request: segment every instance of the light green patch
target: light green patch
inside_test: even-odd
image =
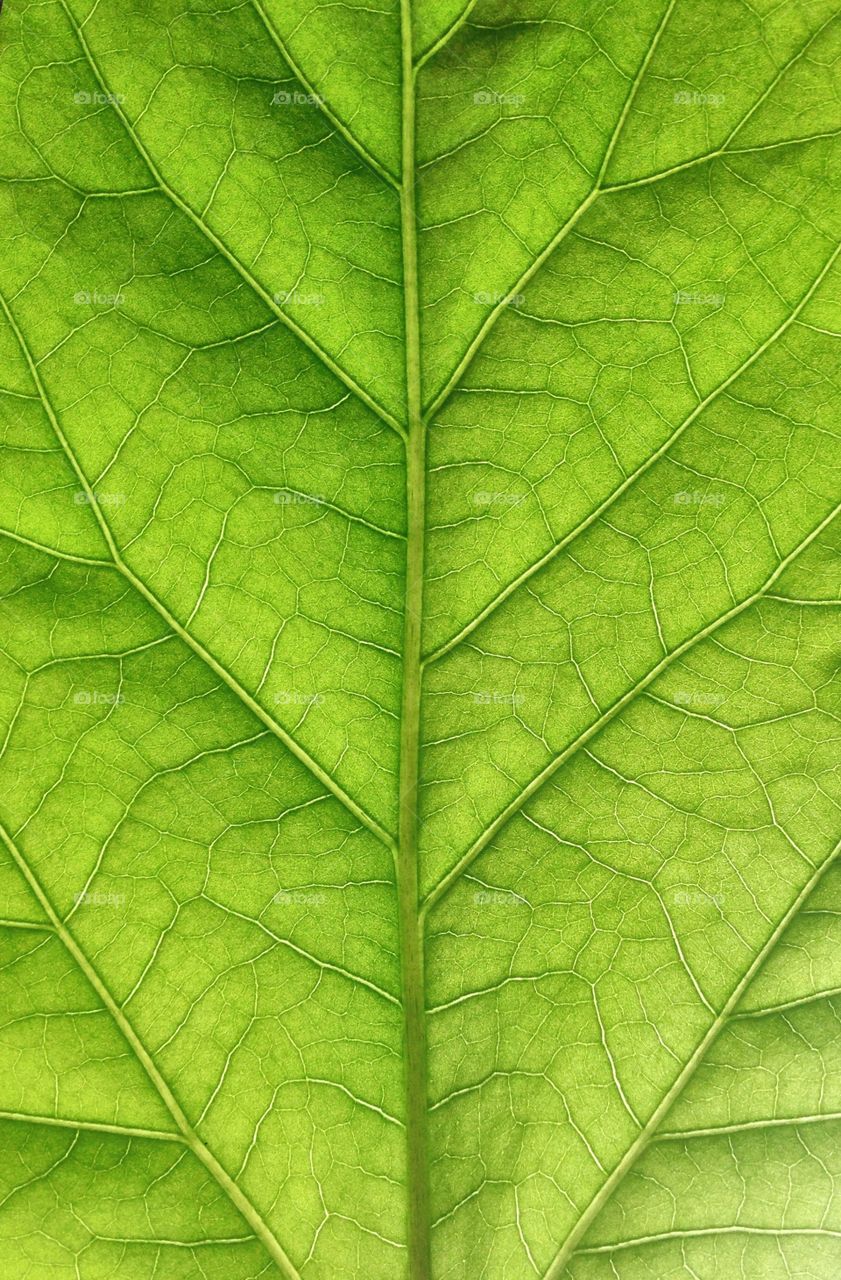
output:
[[[841,1274],[841,1011],[837,631],[839,580],[839,63],[841,28],[830,0],[646,0],[624,7],[599,0],[244,0],[8,0],[0,33],[0,1268],[19,1280],[827,1280]]]

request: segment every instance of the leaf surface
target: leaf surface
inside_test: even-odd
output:
[[[0,1264],[20,1280],[358,1280],[831,1280],[841,1269],[841,1120],[837,615],[839,599],[839,28],[834,4],[645,1],[624,9],[589,0],[189,3],[185,0],[12,0],[0,24],[2,466],[0,470]]]

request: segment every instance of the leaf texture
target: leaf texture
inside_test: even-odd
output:
[[[218,0],[10,0],[0,22],[0,917],[0,1267],[16,1280],[828,1280],[841,1273],[841,939],[838,775],[840,26],[831,0],[646,0],[624,7],[593,0]]]

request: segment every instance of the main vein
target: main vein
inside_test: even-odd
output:
[[[427,1153],[427,1089],[423,946],[422,922],[419,911],[418,832],[419,749],[422,668],[421,659],[425,522],[425,427],[422,410],[415,155],[416,129],[411,0],[401,0],[402,154],[401,223],[403,261],[405,344],[408,422],[406,453],[407,546],[403,651],[403,678],[400,752],[397,881],[402,963],[406,1098],[409,1272],[413,1280],[427,1280],[430,1275],[428,1160]]]

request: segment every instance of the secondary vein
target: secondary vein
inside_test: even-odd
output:
[[[507,824],[556,772],[679,658],[762,599],[787,568],[841,512],[839,503],[806,538],[785,557],[765,582],[748,597],[689,637],[667,655],[560,753],[554,757],[506,807],[478,838],[451,870],[428,895],[424,903],[424,911],[428,911],[444,897],[467,869]]]
[[[571,1256],[602,1209],[654,1139],[667,1116],[713,1045],[729,1022],[748,988],[786,930],[841,853],[840,841],[803,887],[731,994],[717,1018],[713,1021],[691,1057],[639,1135],[584,1212],[545,1273],[544,1280],[561,1280]]]
[[[221,239],[177,193],[166,181],[119,102],[118,95],[111,93],[80,27],[67,7],[65,0],[60,1],[91,70],[120,120],[131,141],[157,183],[160,190],[193,224],[259,297],[271,311],[319,360],[338,379],[369,409],[400,435],[404,434],[402,426],[396,418],[376,400],[316,342],[314,338],[291,318]]]
[[[337,131],[346,143],[377,176],[399,192],[400,184],[396,176],[383,164],[374,155],[330,106],[328,102],[319,95],[293,56],[285,41],[268,15],[260,0],[252,0],[252,4],[263,24],[267,33],[291,71],[314,101],[314,105]]]
[[[553,560],[599,519],[669,451],[703,412],[753,365],[796,321],[833,266],[841,251],[840,245],[832,253],[812,283],[791,312],[768,338],[758,347],[725,379],[706,396],[660,446],[651,454],[585,518],[538,559],[508,584],[462,629],[424,659],[425,664],[429,665],[444,657],[471,634],[523,585]]]
[[[394,853],[394,838],[344,790],[239,682],[178,620],[125,561],[88,480],[62,428],[28,344],[5,298],[0,294],[0,306],[17,340],[53,431],[88,500],[88,504],[97,522],[115,568],[167,624],[172,631],[218,676],[239,699],[346,809],[387,847]]]
[[[258,1210],[199,1137],[133,1026],[78,943],[57,912],[43,887],[5,827],[0,824],[0,838],[32,891],[59,938],[108,1011],[175,1123],[186,1144],[208,1171],[260,1240],[286,1280],[300,1280],[299,1274],[276,1237]]]

